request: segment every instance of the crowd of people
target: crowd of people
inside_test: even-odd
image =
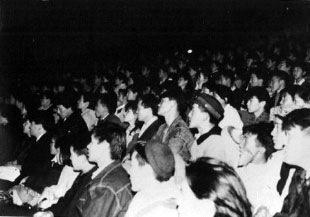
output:
[[[47,216],[107,216],[145,217],[158,216],[204,217],[209,216],[249,217],[288,216],[301,217],[310,216],[310,174],[310,47],[297,40],[285,40],[280,38],[252,47],[233,46],[223,49],[209,49],[199,52],[169,52],[134,62],[117,62],[91,72],[65,73],[62,80],[34,82],[30,80],[18,80],[1,99],[0,112],[0,166],[0,214]]]

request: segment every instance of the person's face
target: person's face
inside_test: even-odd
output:
[[[118,100],[119,105],[121,105],[126,101],[127,97],[128,96],[125,96],[122,92],[120,95],[119,93]]]
[[[108,110],[106,106],[102,104],[100,100],[99,99],[95,108],[95,114],[97,118],[99,118],[103,117],[108,114]]]
[[[199,127],[200,123],[205,120],[206,116],[206,113],[202,111],[201,110],[198,105],[199,104],[194,103],[191,110],[189,114],[189,126],[190,128],[194,128]]]
[[[185,179],[180,185],[180,193],[178,198],[177,199],[179,217],[186,217],[190,216],[193,217],[197,217],[214,216],[216,209],[213,201],[208,199],[198,199],[194,193],[191,189],[188,183],[187,179]]]
[[[109,145],[106,140],[100,143],[99,140],[92,135],[91,138],[91,142],[87,145],[88,153],[88,160],[91,162],[97,162],[101,161],[102,158],[108,153],[109,153]]]
[[[274,148],[277,150],[281,150],[285,146],[287,142],[287,138],[286,134],[282,129],[282,120],[278,118],[276,118],[274,122],[274,127],[271,133],[273,140],[274,144]]]
[[[39,136],[40,132],[40,128],[42,128],[42,125],[41,124],[37,124],[33,121],[32,120],[30,127],[30,133],[31,135],[36,137]]]
[[[148,115],[147,113],[149,112],[147,110],[151,108],[144,108],[143,104],[142,106],[142,102],[141,99],[138,103],[137,113],[138,117],[139,122],[140,121],[144,121],[145,119]]]
[[[183,78],[185,77],[180,77],[178,80],[178,86],[181,87],[185,86],[187,83],[187,81]]]
[[[23,133],[25,134],[29,134],[30,132],[30,128],[31,124],[29,120],[26,120],[23,124]]]
[[[219,84],[223,85],[227,87],[230,87],[230,79],[228,79],[223,76],[222,77],[221,75]]]
[[[136,158],[137,153],[136,151],[132,154],[131,161],[131,165],[129,169],[130,180],[132,185],[132,190],[136,192],[140,191],[144,189],[146,185],[144,177],[146,177],[147,174],[148,176],[147,169],[147,165],[140,166],[138,161]]]
[[[171,109],[173,101],[174,100],[169,100],[169,98],[165,97],[166,98],[162,98],[160,103],[159,105],[158,114],[163,116],[164,115],[168,113]]]
[[[246,165],[252,162],[253,161],[260,150],[260,148],[257,144],[257,135],[253,135],[253,134],[248,133],[243,135],[243,141],[241,145],[243,150],[242,152],[242,156],[240,158],[240,165]]]
[[[136,100],[136,94],[133,93],[132,90],[129,89],[127,95],[127,99],[130,100]]]
[[[50,148],[50,153],[51,155],[55,155],[59,152],[58,151],[55,147],[56,142],[55,138],[53,138],[51,139]]]
[[[43,96],[41,99],[41,106],[45,107],[49,106],[51,102],[50,103],[50,99],[46,98],[46,96]]]
[[[83,155],[79,155],[74,151],[73,147],[70,147],[70,159],[74,170],[76,171],[80,171],[82,170],[82,166],[81,166],[84,161],[86,157],[86,156],[82,154]]]
[[[294,79],[301,79],[303,76],[303,71],[301,67],[294,67],[293,71],[293,75]]]
[[[270,85],[271,89],[271,92],[274,93],[280,90],[281,86],[281,83],[279,78],[275,76],[274,75],[271,79]]]
[[[63,105],[58,105],[57,108],[58,108],[57,112],[62,119],[63,119],[67,118],[70,112],[70,109],[65,108]]]
[[[128,122],[129,123],[135,122],[135,121],[137,117],[137,116],[133,111],[132,109],[127,109],[129,110],[125,113],[124,122]]]
[[[251,87],[261,86],[259,80],[256,75],[257,74],[251,74],[251,77],[249,82]]]
[[[281,106],[286,107],[294,105],[294,101],[292,96],[290,94],[286,93],[285,93],[282,98],[280,104]]]
[[[304,155],[310,152],[307,149],[308,144],[309,146],[309,141],[305,142],[305,132],[301,130],[300,126],[295,126],[286,132],[287,134],[287,144],[284,150],[285,150],[285,154],[284,161],[289,164],[299,166],[299,162],[305,157],[309,157]]]
[[[78,109],[84,109],[88,107],[88,103],[85,103],[84,100],[84,96],[82,95],[78,101],[77,104]]]
[[[262,104],[257,98],[258,97],[253,96],[255,97],[250,98],[247,103],[248,112],[251,113],[253,113],[260,110],[263,105]]]

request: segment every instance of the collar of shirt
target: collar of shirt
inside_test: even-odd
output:
[[[46,133],[43,133],[36,138],[36,142],[40,140],[39,139]]]
[[[302,85],[305,81],[304,77],[303,79],[301,79],[298,83],[295,79],[294,84],[295,85]]]
[[[139,136],[140,137],[151,124],[155,122],[158,118],[155,116],[153,117],[146,123],[144,123],[140,131]]]

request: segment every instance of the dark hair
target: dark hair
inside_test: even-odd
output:
[[[145,108],[151,108],[151,109],[153,113],[153,115],[157,115],[159,100],[155,95],[151,94],[147,94],[143,96],[142,95],[141,102],[142,106]]]
[[[110,114],[114,114],[116,110],[117,104],[117,100],[115,95],[113,95],[105,93],[106,94],[100,94],[98,100],[99,103],[106,106]]]
[[[218,95],[221,99],[225,100],[225,101],[227,104],[231,102],[232,92],[229,88],[223,85],[216,85],[213,89],[212,91]],[[227,100],[224,99],[226,98]]]
[[[233,84],[235,78],[234,73],[233,71],[229,70],[225,70],[221,72],[220,75],[224,77],[226,79],[230,79]]]
[[[137,85],[130,85],[127,87],[127,91],[131,90],[134,94],[137,93],[138,93],[139,96],[139,89]]]
[[[175,100],[177,104],[177,109],[180,115],[183,116],[185,114],[186,106],[186,102],[184,94],[180,90],[173,88],[171,88],[162,94],[161,98],[168,98],[170,100]]]
[[[265,101],[266,102],[265,109],[268,108],[270,102],[270,98],[269,94],[265,88],[263,87],[254,87],[250,88],[246,94],[246,101],[250,100],[252,97],[256,97],[257,98],[259,102]]]
[[[126,134],[124,129],[118,125],[116,124],[111,124],[109,123],[102,127],[98,127],[93,129],[92,134],[94,137],[98,139],[100,143],[104,141],[107,141],[110,145],[110,149],[111,159],[116,160],[120,160],[124,157],[126,146]]]
[[[74,152],[78,155],[83,155],[87,156],[88,153],[87,146],[91,141],[91,137],[89,132],[85,132],[83,136],[82,134],[78,140],[77,139],[71,144],[71,148],[72,146]]]
[[[45,91],[41,94],[41,98],[46,97],[48,100],[49,98],[52,103],[54,100],[54,95],[52,91]]]
[[[44,130],[49,131],[47,132],[54,130],[54,126],[55,128],[53,117],[49,115],[43,111],[37,111],[36,114],[30,117],[29,116],[29,121],[32,122],[34,122],[36,125],[41,124],[43,126]]]
[[[78,95],[76,93],[70,92],[66,92],[62,94],[60,94],[57,98],[57,105],[61,105],[68,109],[69,108],[71,108],[73,110],[75,109],[77,100],[78,100]]]
[[[131,109],[135,115],[135,112],[136,114],[138,102],[136,101],[129,100],[127,104],[125,106],[125,110],[126,112]]]
[[[254,124],[246,126],[243,129],[243,134],[248,134],[255,135],[257,136],[257,140],[260,145],[261,146],[265,148],[265,156],[266,160],[269,158],[271,154],[275,151],[272,137],[271,132],[273,128],[273,126],[271,123],[267,123],[261,122],[263,123]]]
[[[289,76],[286,72],[277,70],[278,71],[276,71],[271,74],[271,78],[274,77],[276,77],[280,80],[284,81],[286,85],[287,83],[288,85],[289,77]]]
[[[211,199],[215,204],[216,208],[216,212],[215,217],[252,217],[251,205],[246,195],[246,191],[244,186],[241,180],[233,168],[222,162],[211,158],[204,157],[198,159],[186,167],[186,176],[190,187],[198,199]]]
[[[84,102],[89,102],[89,108],[93,110],[95,107],[95,102],[93,94],[92,94],[88,92],[82,92],[81,94],[80,92],[80,97],[84,96],[83,97]]]
[[[286,131],[287,131],[296,126],[299,126],[302,130],[306,129],[310,127],[310,109],[302,108],[304,109],[297,109],[291,112],[287,115],[284,118],[282,125],[282,129]]]
[[[310,87],[306,86],[299,86],[295,89],[297,89],[295,94],[297,95],[306,102],[310,101]]]
[[[265,86],[265,83],[267,79],[267,73],[264,71],[263,71],[262,67],[257,67],[255,68],[251,68],[250,70],[250,74],[252,74],[256,75],[257,79],[262,79],[263,81],[263,86]]]

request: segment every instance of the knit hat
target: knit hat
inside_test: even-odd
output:
[[[222,106],[218,101],[218,100],[213,97],[213,96],[203,93],[201,93],[195,100],[194,104],[195,103],[204,108],[212,115],[215,119],[220,120],[222,119],[224,114],[224,110]]]
[[[166,181],[170,179],[174,174],[175,166],[175,161],[174,156],[169,146],[156,141],[152,141],[147,143],[145,147],[145,151],[146,157],[156,176],[156,178],[160,181]]]

